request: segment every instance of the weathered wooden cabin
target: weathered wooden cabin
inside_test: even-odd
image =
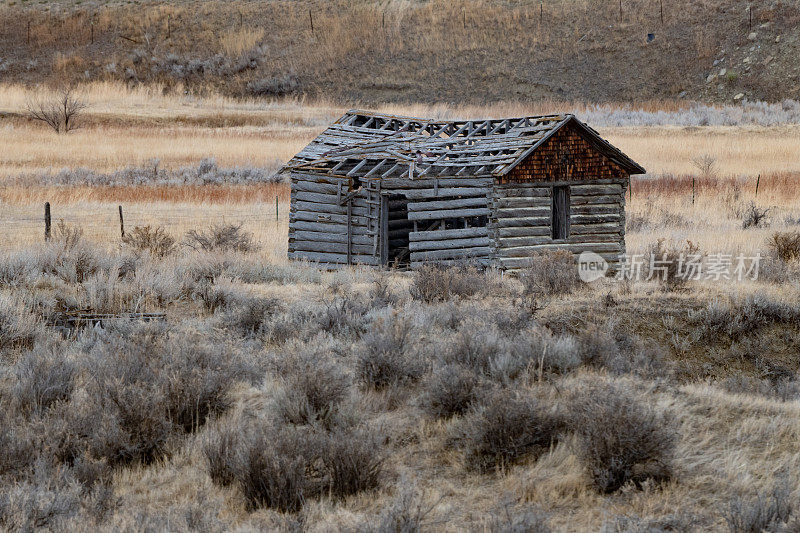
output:
[[[427,262],[451,263],[467,261],[509,269],[521,268],[536,251],[559,249],[596,252],[613,264],[625,250],[625,195],[631,175],[645,173],[644,169],[571,114],[487,120],[441,121],[350,110],[289,161],[281,171],[288,172],[292,186],[288,252],[290,259],[304,259],[333,266],[353,264],[388,265],[416,268]]]

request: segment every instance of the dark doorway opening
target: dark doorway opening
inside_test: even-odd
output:
[[[552,219],[551,223],[552,233],[552,239],[557,240],[567,239],[569,235],[569,219],[570,203],[569,186],[554,186],[552,190]]]
[[[388,215],[388,264],[402,268],[410,266],[409,237],[410,232],[413,231],[413,222],[408,220],[408,206],[409,200],[401,195],[389,195],[386,202]]]

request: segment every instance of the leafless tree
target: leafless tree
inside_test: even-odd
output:
[[[28,115],[31,119],[44,122],[57,133],[66,133],[78,127],[77,118],[87,106],[86,102],[77,95],[72,87],[62,87],[52,95],[36,97],[28,101],[27,106]]]
[[[702,179],[711,179],[717,176],[717,159],[710,155],[706,154],[692,159],[692,163],[699,172]]]

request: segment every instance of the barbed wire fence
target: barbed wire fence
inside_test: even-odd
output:
[[[134,204],[127,205],[111,203],[100,205],[60,204],[43,204],[0,209],[0,250],[6,251],[25,248],[37,243],[45,243],[48,237],[56,234],[58,225],[62,222],[66,226],[79,229],[86,240],[99,244],[114,245],[122,243],[123,227],[126,234],[138,226],[160,227],[179,240],[189,230],[204,230],[213,226],[235,225],[252,234],[256,242],[267,243],[286,232],[289,216],[289,201],[279,202],[185,206]]]

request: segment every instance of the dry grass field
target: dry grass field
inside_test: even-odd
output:
[[[164,95],[158,88],[126,90],[115,84],[92,84],[83,89],[88,106],[79,129],[60,136],[25,118],[26,91],[14,85],[0,88],[0,388],[0,529],[71,531],[522,531],[796,531],[800,520],[800,376],[800,206],[796,183],[800,170],[800,127],[790,124],[685,126],[699,110],[671,102],[598,108],[575,103],[497,104],[484,107],[386,104],[379,109],[424,116],[497,116],[574,110],[651,172],[635,180],[627,208],[627,251],[646,254],[660,241],[678,250],[691,240],[702,254],[762,254],[759,279],[661,283],[655,280],[579,282],[574,267],[558,255],[545,256],[517,277],[469,268],[399,272],[353,268],[330,272],[286,260],[288,189],[270,174],[344,110],[333,103]],[[100,325],[65,322],[65,317],[88,311],[100,314],[156,313],[156,320],[110,319]],[[43,242],[42,209],[49,200],[57,226],[51,242]],[[117,205],[124,205],[127,239],[120,239]],[[659,115],[660,125],[634,126]],[[781,249],[770,245],[777,234],[785,239]]]

